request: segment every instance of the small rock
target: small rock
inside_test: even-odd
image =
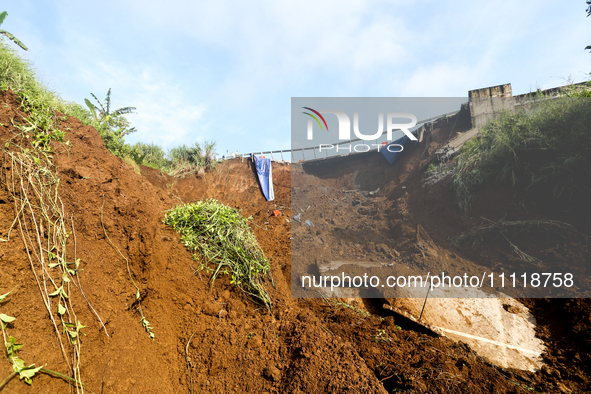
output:
[[[262,343],[261,337],[255,336],[248,340],[248,347],[251,349],[257,349],[261,347]]]
[[[202,312],[203,313],[210,316],[218,316],[218,314],[222,308],[217,304],[213,302],[207,302],[203,305]]]
[[[272,367],[265,368],[263,371],[263,377],[268,380],[275,382],[279,381],[281,376],[281,374],[280,370],[275,367],[271,366]]]
[[[306,322],[310,320],[310,315],[308,311],[302,311],[302,312],[298,314],[297,319],[302,322]]]
[[[382,243],[383,244],[380,244],[376,245],[376,250],[381,253],[382,253],[387,256],[391,256],[392,254],[390,249],[387,245]]]

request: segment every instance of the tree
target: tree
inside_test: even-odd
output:
[[[129,128],[129,122],[122,115],[133,113],[136,109],[136,107],[126,107],[118,109],[112,112],[110,110],[111,102],[110,104],[111,89],[109,89],[105,101],[106,105],[103,105],[93,93],[91,93],[92,97],[96,100],[100,107],[100,108],[91,103],[88,99],[84,99],[86,104],[90,110],[93,117],[96,121],[106,126],[111,131],[116,133],[120,138],[128,134],[137,131],[135,128]]]
[[[124,158],[130,155],[130,146],[125,143],[124,136],[136,131],[135,127],[129,127],[129,123],[123,115],[132,113],[137,109],[134,107],[126,107],[111,111],[111,104],[110,100],[111,92],[109,88],[105,101],[105,105],[102,104],[94,94],[91,94],[98,104],[98,108],[87,99],[84,100],[87,106],[90,110],[91,115],[93,119],[93,125],[96,129],[103,140],[107,149],[116,156]]]
[[[19,40],[13,35],[7,31],[3,30],[0,29],[0,34],[4,35],[5,36],[11,40],[24,50],[28,50],[28,48]],[[5,11],[0,14],[0,26],[8,15],[9,14]]]

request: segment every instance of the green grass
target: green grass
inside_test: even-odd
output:
[[[145,165],[156,169],[176,177],[183,177],[205,171],[215,170],[217,162],[213,160],[216,143],[214,142],[206,141],[201,144],[197,142],[195,144],[188,146],[184,144],[171,149],[166,152],[158,145],[139,142],[130,147],[129,156],[135,160],[138,165]]]
[[[26,97],[30,105],[37,105],[40,107],[51,107],[55,109],[65,109],[67,106],[59,98],[56,94],[39,82],[35,75],[29,62],[21,58],[18,55],[15,50],[7,46],[5,42],[0,41],[0,89],[5,90],[10,89],[22,98]]]
[[[169,168],[171,164],[167,157],[167,155],[163,148],[157,145],[140,142],[132,145],[132,151],[136,156],[134,160],[140,164],[166,172]]]
[[[533,200],[553,201],[557,204],[569,204],[583,201],[591,196],[591,103],[591,99],[580,97],[565,97],[560,99],[545,100],[526,109],[502,113],[483,129],[479,138],[468,141],[461,150],[456,160],[457,168],[453,178],[457,200],[461,210],[465,215],[470,212],[474,193],[480,185],[489,182],[496,182],[509,185],[523,197],[527,197]]]
[[[332,303],[343,308],[351,309],[352,310],[356,313],[366,318],[371,317],[370,313],[362,309],[341,301],[337,301],[332,299],[325,299],[326,302]]]
[[[508,221],[500,220],[497,222],[483,218],[483,223],[456,237],[448,239],[454,245],[467,245],[474,246],[479,243],[484,241],[485,237],[490,236],[499,236],[505,239],[519,259],[527,263],[539,264],[539,259],[524,252],[514,243],[508,238],[522,234],[526,236],[533,232],[545,232],[551,234],[555,237],[560,237],[564,239],[578,237],[579,234],[574,227],[566,223],[553,220],[537,220],[515,221]]]
[[[473,246],[483,241],[484,237],[490,234],[499,234],[504,235],[508,234],[515,235],[522,234],[527,234],[534,231],[545,232],[564,238],[573,238],[578,234],[575,228],[568,224],[563,222],[552,220],[536,220],[514,221],[508,221],[500,220],[497,222],[483,218],[483,223],[478,226],[473,228],[457,237],[450,239],[453,245],[469,245]]]
[[[215,280],[220,273],[231,275],[231,283],[240,288],[251,301],[262,303],[271,311],[271,299],[262,283],[268,279],[273,283],[270,264],[259,245],[249,225],[250,218],[244,218],[238,210],[224,205],[213,199],[203,201],[182,205],[168,211],[165,216],[164,223],[171,226],[181,234],[181,241],[194,255],[194,259],[200,262],[199,268],[211,274],[212,287]]]

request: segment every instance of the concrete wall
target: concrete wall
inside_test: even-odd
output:
[[[469,91],[469,104],[472,123],[472,128],[481,128],[498,112],[502,110],[511,110],[517,106],[525,105],[537,99],[541,96],[549,98],[561,96],[565,87],[558,87],[515,96],[512,95],[512,88],[510,83],[496,86],[478,89]],[[575,87],[587,85],[584,81],[583,83],[574,84]]]
[[[469,91],[469,103],[473,129],[474,128],[482,128],[491,119],[492,119],[495,113],[507,109],[511,110],[514,106],[511,83],[474,90]]]

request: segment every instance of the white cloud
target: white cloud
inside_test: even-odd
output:
[[[137,113],[127,116],[133,126],[139,130],[127,139],[131,142],[139,141],[152,142],[165,147],[170,147],[184,143],[190,143],[200,140],[207,139],[204,134],[201,122],[206,111],[205,105],[195,105],[188,102],[182,87],[175,83],[166,80],[168,76],[156,72],[147,66],[143,66],[136,70],[103,64],[93,73],[87,72],[86,82],[100,80],[102,85],[112,87],[112,95],[113,109],[128,106],[137,107]],[[101,95],[96,96],[101,99]]]
[[[518,94],[534,83],[545,87],[561,83],[552,76],[563,77],[587,70],[591,55],[584,53],[578,40],[587,36],[588,26],[583,7],[561,5],[549,0],[500,1],[492,3],[397,0],[338,0],[286,2],[268,0],[195,2],[170,0],[166,3],[135,0],[93,3],[58,0],[40,10],[32,0],[21,0],[20,12],[8,10],[16,24],[14,34],[25,29],[27,34],[16,34],[34,45],[31,56],[49,83],[68,99],[80,102],[93,91],[101,99],[111,86],[115,107],[136,106],[139,113],[128,117],[140,131],[129,138],[166,144],[191,143],[197,139],[220,139],[220,145],[244,146],[246,150],[273,149],[289,140],[289,101],[291,96],[465,96],[468,90],[510,81]],[[18,15],[36,14],[37,20],[18,25]]]
[[[376,70],[408,63],[410,57],[406,48],[412,40],[401,16],[383,15],[375,11],[392,3],[383,1],[317,1],[283,2],[263,0],[246,3],[223,1],[188,4],[175,0],[163,11],[144,5],[140,10],[142,20],[154,20],[157,27],[168,34],[193,39],[193,45],[215,45],[218,50],[224,50],[229,56],[231,74],[224,78],[220,95],[239,102],[259,95],[259,91],[279,91],[296,76],[308,84],[318,77],[318,72],[341,76],[338,81],[345,84],[365,79]],[[145,2],[131,1],[129,7],[135,9]]]

